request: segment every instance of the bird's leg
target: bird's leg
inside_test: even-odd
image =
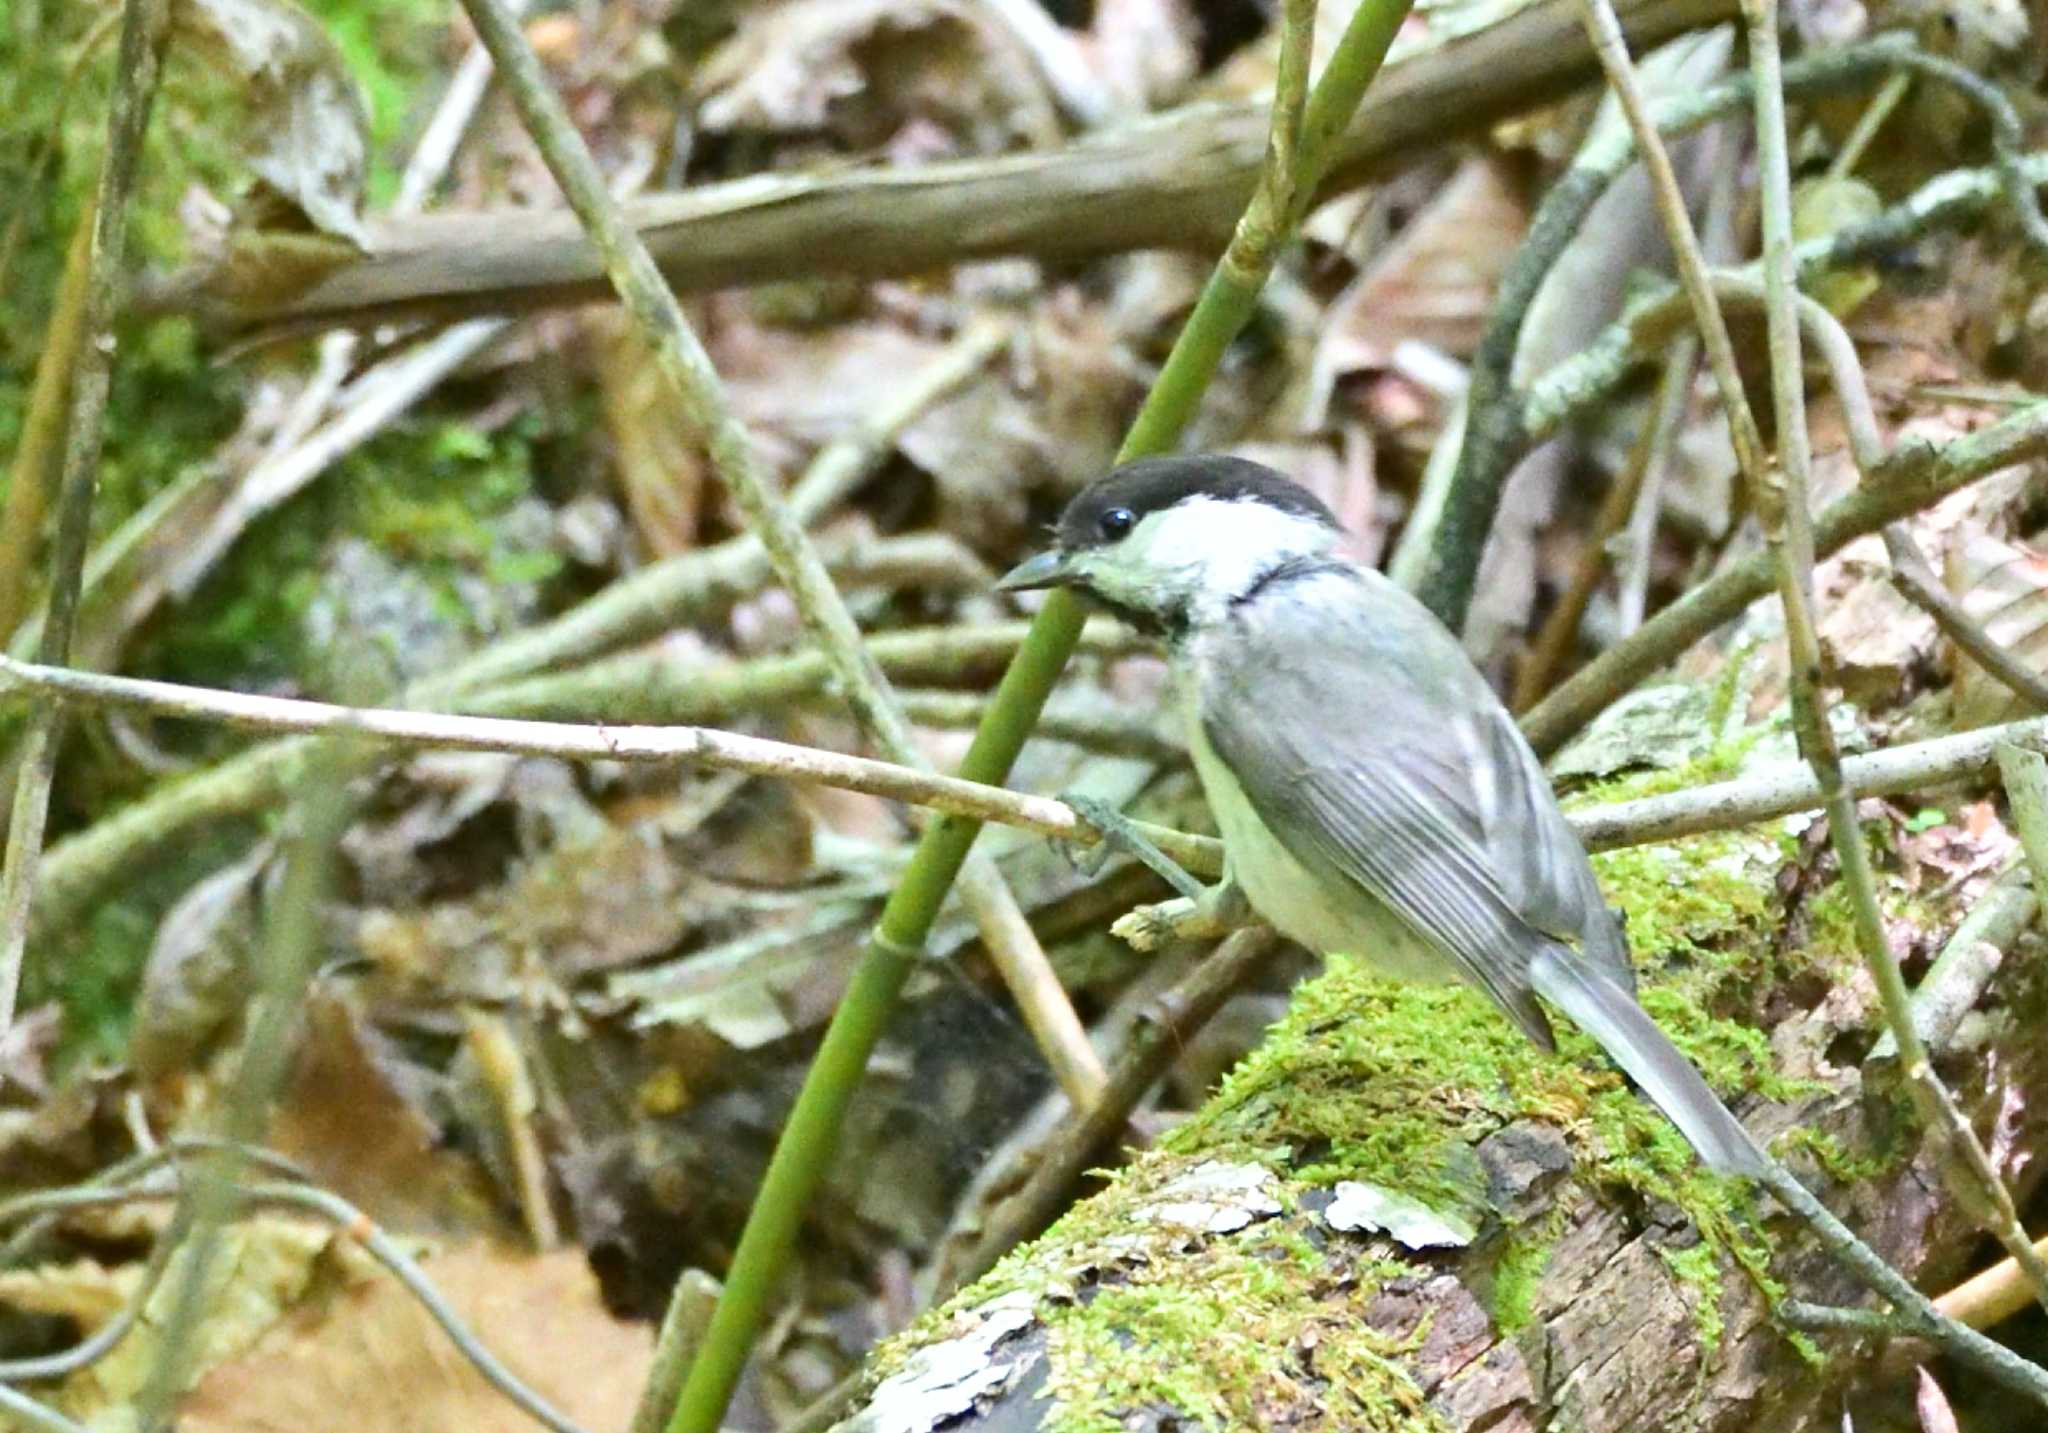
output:
[[[1132,821],[1109,803],[1095,797],[1079,793],[1063,793],[1059,799],[1078,813],[1100,834],[1102,840],[1094,847],[1077,853],[1077,863],[1085,874],[1094,875],[1111,851],[1120,851],[1140,861],[1189,901],[1199,901],[1206,891],[1202,884],[1142,833]]]
[[[1112,933],[1140,951],[1152,952],[1176,940],[1216,939],[1247,923],[1252,916],[1247,900],[1228,874],[1214,886],[1205,886],[1163,852],[1114,807],[1094,797],[1065,793],[1061,798],[1102,834],[1099,851],[1120,850],[1140,861],[1181,894],[1176,899],[1136,908],[1112,924]]]

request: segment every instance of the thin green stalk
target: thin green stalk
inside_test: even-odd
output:
[[[0,520],[0,645],[12,636],[26,607],[34,559],[40,540],[52,472],[57,466],[66,431],[72,375],[87,332],[86,296],[91,265],[94,212],[90,207],[79,218],[52,307],[10,472],[4,510]]]
[[[45,665],[67,666],[76,619],[101,451],[113,352],[110,327],[124,289],[128,203],[133,191],[142,142],[158,86],[162,46],[167,29],[168,0],[128,0],[123,12],[107,148],[96,194],[83,328],[87,340],[80,346],[71,385],[71,410],[53,553],[49,613],[36,656]],[[62,724],[61,706],[48,700],[36,706],[23,742],[0,889],[0,1034],[12,1024]]]
[[[190,1379],[197,1335],[214,1295],[223,1229],[238,1203],[237,1187],[248,1161],[240,1151],[260,1144],[273,1102],[288,1072],[303,995],[323,952],[322,909],[331,880],[335,850],[354,810],[346,788],[361,759],[350,752],[347,738],[336,738],[318,750],[305,790],[312,793],[299,807],[283,880],[266,935],[260,979],[234,1079],[221,1119],[221,1134],[229,1146],[196,1163],[180,1202],[180,1215],[191,1224],[150,1375],[137,1397],[138,1427],[159,1429]]]
[[[669,1433],[715,1433],[765,1313],[861,1072],[980,828],[979,822],[942,816],[927,825],[902,882],[892,894],[799,1095],[742,1233],[722,1297],[669,1425]],[[1340,133],[1410,8],[1411,0],[1370,0],[1359,9],[1304,108],[1298,173],[1261,182],[1224,258],[1208,283],[1119,452],[1120,461],[1166,449],[1177,439],[1229,344],[1247,320],[1300,195],[1313,193]],[[1085,612],[1078,598],[1057,590],[1046,601],[1000,686],[959,770],[967,779],[1002,784],[1076,644]],[[1285,44],[1303,44],[1305,0],[1289,0]],[[1285,126],[1289,103],[1276,95],[1276,122]],[[1293,141],[1281,137],[1268,149],[1285,155]],[[1288,61],[1281,73],[1299,77],[1300,66]],[[1247,268],[1248,251],[1262,266]]]

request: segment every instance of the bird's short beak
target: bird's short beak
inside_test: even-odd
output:
[[[1072,580],[1073,574],[1069,556],[1057,549],[1049,549],[1022,562],[998,580],[995,586],[998,591],[1025,591],[1061,586]]]

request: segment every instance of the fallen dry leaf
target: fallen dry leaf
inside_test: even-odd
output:
[[[531,1433],[535,1423],[484,1380],[410,1294],[389,1278],[358,1284],[327,1304],[299,1309],[246,1353],[211,1370],[178,1411],[183,1433],[321,1433],[325,1430],[438,1433]],[[424,1265],[428,1276],[488,1349],[561,1412],[591,1433],[618,1433],[626,1428],[653,1352],[650,1328],[618,1321],[603,1309],[596,1280],[580,1250],[533,1258],[479,1246],[437,1257]]]
[[[2048,553],[1976,531],[1958,534],[1949,551],[1945,580],[1967,613],[1978,621],[1987,636],[2006,647],[2032,671],[2048,670]],[[1961,730],[2015,718],[2028,712],[2025,702],[1966,657],[1955,655],[1954,709],[1956,726]]]
[[[1518,246],[1528,218],[1525,204],[1500,163],[1487,157],[1469,158],[1378,259],[1330,306],[1318,352],[1316,373],[1334,378],[1344,373],[1386,367],[1398,342],[1416,340],[1453,355],[1469,355],[1477,345],[1501,273]]]
[[[180,50],[195,51],[209,67],[235,77],[250,112],[242,131],[250,148],[250,169],[277,194],[294,205],[315,228],[363,247],[367,240],[359,216],[367,161],[367,115],[353,75],[336,46],[316,20],[288,0],[185,0],[173,8]]]
[[[444,1147],[442,1129],[417,1105],[394,1055],[368,1026],[354,1004],[330,987],[316,985],[307,1001],[293,1070],[272,1121],[267,1147],[301,1163],[317,1181],[347,1198],[394,1231],[470,1239],[502,1228],[493,1195],[474,1160]]]
[[[1831,674],[1848,699],[1873,710],[1888,707],[1907,697],[1916,673],[1929,667],[1940,637],[1932,618],[1902,596],[1889,580],[1890,567],[1881,538],[1872,535],[1853,542],[1816,573],[1820,637]]]

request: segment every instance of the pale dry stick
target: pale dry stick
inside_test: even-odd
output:
[[[502,0],[462,0],[482,42],[489,49],[524,124],[603,261],[615,289],[692,424],[703,434],[711,466],[758,536],[809,633],[834,670],[841,693],[859,725],[886,755],[909,767],[929,764],[805,529],[760,469],[748,432],[728,401],[721,378],[641,238],[607,189],[594,160]],[[1011,962],[1004,973],[1021,1001],[1044,1001],[1063,991],[996,867],[985,858],[971,858],[962,873],[969,906],[987,926],[989,951]],[[1055,1064],[1074,1069],[1101,1068],[1076,1016],[1043,1018],[1037,1027],[1069,1037]]]
[[[550,1200],[547,1158],[533,1119],[538,1101],[532,1075],[505,1015],[466,1005],[461,1012],[464,1043],[497,1126],[513,1176],[511,1181],[533,1249],[544,1253],[559,1247],[562,1235]]]
[[[488,751],[629,764],[689,764],[831,786],[978,819],[1003,823],[1062,840],[1092,845],[1101,834],[1066,803],[907,766],[705,727],[683,726],[592,725],[433,713],[391,708],[353,708],[317,702],[188,687],[158,681],[35,666],[0,656],[0,679],[70,699],[234,725],[241,728],[306,735],[337,733],[396,746]],[[1213,840],[1138,822],[1139,830],[1190,871],[1211,876],[1221,873],[1220,846]]]
[[[492,751],[628,763],[687,763],[834,786],[1016,827],[1063,841],[1090,844],[1096,835],[1083,817],[1057,800],[854,756],[695,726],[594,725],[338,706],[26,664],[0,657],[0,680],[49,690],[67,700],[119,706],[251,729],[311,736],[340,729],[392,745]],[[1657,843],[1755,824],[1821,806],[1823,796],[1808,765],[1788,761],[1730,780],[1570,811],[1569,820],[1591,850]],[[1895,796],[1981,775],[1993,768],[2000,743],[2048,752],[2048,717],[2036,717],[1844,758],[1843,783],[1856,797]],[[1220,873],[1220,845],[1210,839],[1140,822],[1139,830],[1192,873],[1210,876]]]
[[[243,816],[284,799],[302,779],[310,748],[302,739],[264,744],[205,772],[168,784],[52,848],[33,910],[36,931],[63,930],[100,894],[194,825]],[[460,703],[480,715],[553,716],[598,710],[659,713],[658,719],[673,722],[714,721],[738,712],[815,699],[831,679],[821,655],[813,649],[739,661],[681,661],[660,650],[628,659],[612,658],[562,675],[476,691]],[[985,676],[1015,653],[1028,624],[1002,621],[984,626],[879,633],[870,645],[886,670],[903,680],[930,684]],[[1128,655],[1138,645],[1128,631],[1102,624],[1085,629],[1081,640],[1087,651],[1106,656]]]
[[[1653,403],[1651,460],[1621,538],[1623,549],[1616,561],[1616,609],[1618,628],[1624,636],[1639,628],[1644,619],[1664,486],[1678,432],[1689,411],[1699,359],[1699,341],[1688,331],[1675,341],[1668,352]]]
[[[490,55],[482,44],[469,45],[403,170],[390,210],[393,215],[410,215],[421,211],[450,167],[489,86],[494,69]],[[528,8],[528,0],[509,0],[508,7],[516,17]]]
[[[1057,22],[1037,0],[976,0],[978,7],[1028,54],[1060,105],[1080,125],[1093,129],[1117,117],[1122,106],[1106,83],[1095,74],[1075,37]]]
[[[1935,1305],[1944,1315],[1972,1328],[1985,1329],[2019,1313],[2035,1302],[2037,1286],[2014,1259],[2008,1258],[1936,1298]],[[2037,1258],[2048,1259],[2048,1235],[2033,1244]]]
[[[970,860],[961,890],[987,952],[1018,1005],[1020,1015],[1073,1109],[1089,1111],[1101,1100],[1109,1075],[1034,929],[990,858]]]
[[[126,285],[125,262],[128,212],[144,135],[157,90],[168,17],[168,0],[127,0],[123,9],[107,144],[97,190],[84,326],[86,336],[73,377],[71,412],[53,548],[48,621],[37,654],[40,661],[60,666],[69,660],[99,465],[113,354],[112,322]],[[61,729],[60,708],[47,703],[34,711],[23,743],[0,886],[0,1033],[12,1027]]]
[[[1593,850],[1672,841],[1694,834],[1736,828],[1822,807],[1825,797],[1809,766],[1801,762],[1782,762],[1742,777],[1657,796],[1635,798],[1571,812],[1575,830]],[[1856,798],[1899,795],[1950,782],[1978,777],[1994,769],[1998,744],[2006,741],[2030,750],[2048,751],[2048,717],[2036,717],[1843,758],[1843,786]]]

